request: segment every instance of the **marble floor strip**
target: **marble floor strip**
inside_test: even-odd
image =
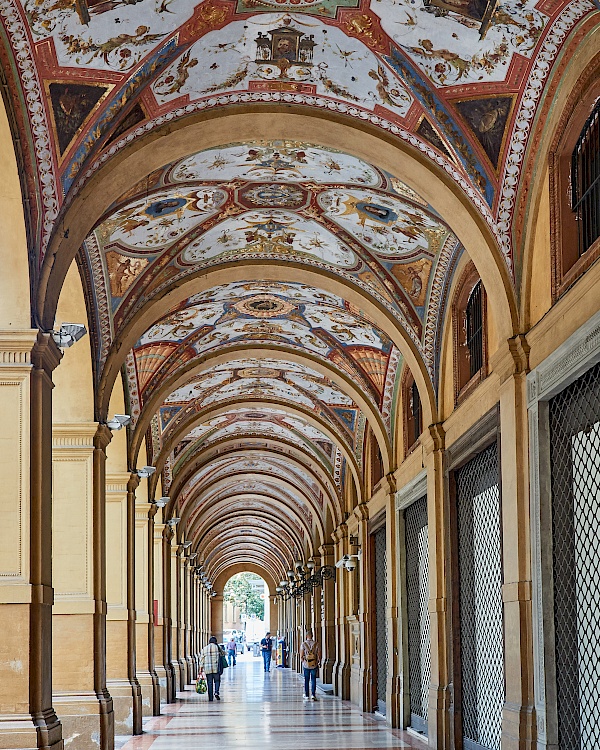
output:
[[[163,716],[145,719],[144,734],[119,744],[123,750],[191,750],[198,748],[221,750],[297,750],[301,745],[310,750],[364,750],[412,748],[424,750],[427,744],[401,731],[389,729],[383,720],[362,713],[353,705],[336,697],[321,695],[317,702],[303,702],[303,685],[298,675],[288,669],[274,669],[265,675],[261,661],[248,655],[238,659],[238,666],[227,669],[223,675],[220,702],[209,703],[206,695],[197,695],[191,685],[184,693],[179,693],[177,702],[163,707]]]

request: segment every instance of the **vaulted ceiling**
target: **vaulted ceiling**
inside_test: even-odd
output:
[[[386,472],[393,468],[399,431],[396,419],[400,376],[408,361],[434,394],[439,381],[442,327],[450,286],[463,250],[460,224],[409,186],[410,175],[385,170],[343,149],[294,138],[225,139],[218,146],[186,148],[184,156],[151,168],[105,200],[98,216],[91,209],[87,185],[137,141],[203,113],[254,112],[274,105],[324,116],[368,128],[406,149],[451,184],[495,243],[508,280],[518,274],[519,258],[514,245],[515,202],[530,134],[544,84],[571,37],[592,33],[599,14],[593,0],[203,0],[1,0],[2,59],[22,140],[24,183],[31,201],[30,249],[33,284],[51,277],[55,260],[70,241],[69,211],[76,210],[85,234],[77,259],[86,285],[99,416],[105,418],[113,385],[122,374],[131,420],[129,462],[135,466],[142,444],[172,500],[165,513],[182,517],[179,535],[192,538],[212,572],[240,560],[263,565],[275,579],[296,558],[315,553],[344,515],[347,496],[364,497],[365,437],[373,434]]]

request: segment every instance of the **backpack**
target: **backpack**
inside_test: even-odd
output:
[[[306,668],[311,669],[317,668],[317,656],[315,652],[316,642],[313,641],[312,647],[309,647],[307,642],[305,641],[303,645],[304,647],[304,661]]]

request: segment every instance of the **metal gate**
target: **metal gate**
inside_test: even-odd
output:
[[[423,497],[407,508],[405,514],[406,574],[407,594],[409,677],[411,721],[411,726],[418,731],[427,734],[428,700],[431,652],[430,641],[430,620],[428,608],[429,593],[428,570],[428,533],[427,498]]]
[[[596,365],[549,402],[551,461],[554,603],[556,678],[559,739],[560,750],[596,750],[600,745],[600,365]]]
[[[480,453],[456,472],[459,580],[463,743],[466,750],[499,750],[501,738],[501,718],[504,696],[502,574],[501,561],[501,529],[498,454],[495,442]]]
[[[387,627],[387,573],[386,550],[386,528],[384,527],[374,533],[375,589],[376,621],[376,662],[377,694],[378,710],[384,714],[386,709],[385,703],[386,699],[388,650]]]

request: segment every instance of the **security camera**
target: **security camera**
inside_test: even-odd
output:
[[[344,555],[340,560],[336,562],[335,567],[337,568],[341,568],[345,567],[347,562],[349,561],[350,557],[349,555]]]
[[[345,566],[346,570],[350,572],[355,570],[356,568],[356,560],[351,557],[345,562]]]
[[[132,473],[135,473],[141,478],[148,478],[156,472],[156,468],[152,466],[145,466],[139,469]]]
[[[63,349],[68,348],[82,338],[87,332],[86,328],[83,324],[67,323],[63,323],[58,331],[53,330],[51,334],[57,346]]]
[[[111,431],[118,431],[131,422],[131,416],[127,415],[115,414],[113,418],[106,423]]]

